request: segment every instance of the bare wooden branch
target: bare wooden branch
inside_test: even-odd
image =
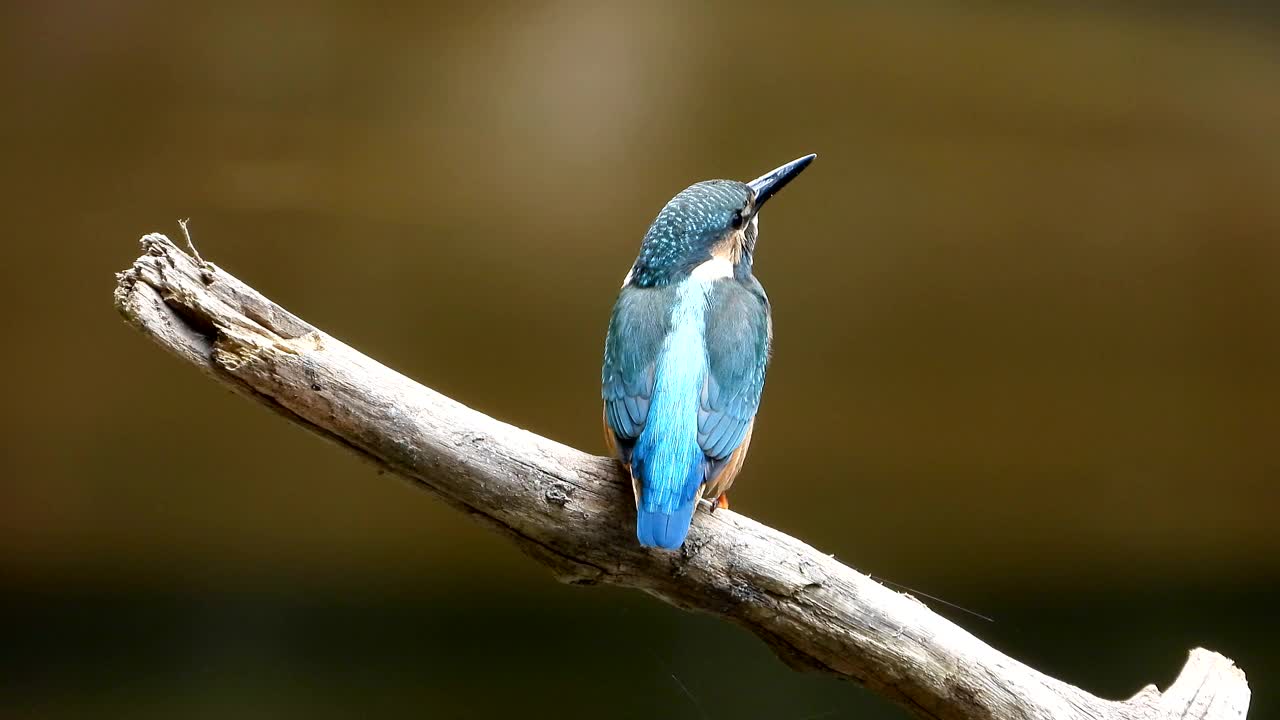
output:
[[[689,539],[680,554],[648,550],[636,544],[630,486],[612,461],[584,453],[490,418],[412,381],[312,327],[211,263],[195,261],[160,234],[143,237],[144,254],[119,276],[114,302],[127,320],[166,349],[226,385],[313,432],[417,484],[506,535],[565,582],[587,585],[601,583],[637,588],[676,606],[719,615],[761,636],[792,668],[817,670],[853,680],[927,718],[978,720],[1035,719],[1151,720],[1245,718],[1250,694],[1244,675],[1227,657],[1195,648],[1180,675],[1163,694],[1150,685],[1126,701],[1105,701],[1001,654],[906,594],[895,592],[793,538],[732,512],[697,513]]]

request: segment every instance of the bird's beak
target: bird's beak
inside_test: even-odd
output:
[[[748,183],[755,194],[755,207],[757,211],[763,206],[766,201],[780,190],[802,171],[816,158],[816,154],[810,154],[783,165]]]

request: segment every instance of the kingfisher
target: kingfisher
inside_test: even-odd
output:
[[[711,510],[728,507],[727,492],[742,467],[749,446],[771,352],[772,323],[769,299],[752,271],[761,207],[817,157],[810,153],[751,181],[711,180],[695,183],[672,198],[650,225],[613,308],[605,342],[602,379],[605,433],[608,443],[631,477],[637,511],[636,534],[641,545],[675,551],[682,546],[700,498],[712,500]]]

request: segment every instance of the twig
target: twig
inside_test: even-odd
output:
[[[189,230],[189,218],[185,218],[178,221],[185,238],[186,243],[191,252],[191,254],[202,268],[207,266],[207,264],[200,255],[192,240]]]
[[[420,486],[505,535],[567,582],[586,585],[604,583],[640,589],[676,606],[716,614],[757,634],[791,667],[822,671],[857,682],[926,718],[969,719],[1149,720],[1245,718],[1250,695],[1243,673],[1225,656],[1195,648],[1177,680],[1162,694],[1150,685],[1126,701],[1104,701],[1003,655],[908,595],[895,592],[795,539],[731,511],[697,514],[689,539],[690,553],[674,554],[643,549],[634,541],[631,490],[613,461],[586,454],[483,415],[410,380],[314,328],[220,269],[183,253],[164,236],[152,234],[142,239],[144,255],[118,277],[115,301],[123,317],[162,346],[220,382],[304,428]]]

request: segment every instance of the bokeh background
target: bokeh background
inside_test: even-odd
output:
[[[978,611],[994,623],[934,603],[985,640],[1040,669],[1110,698],[1171,681],[1192,646],[1219,649],[1244,667],[1254,689],[1253,719],[1279,714],[1280,490],[1280,14],[1268,3],[827,3],[373,5],[230,2],[204,6],[131,0],[5,4],[0,32],[0,185],[6,211],[0,461],[0,717],[343,717],[902,718],[906,713],[857,686],[789,671],[757,640],[718,620],[668,608],[635,592],[561,587],[500,537],[225,391],[159,351],[121,322],[111,306],[112,275],[137,256],[137,238],[189,216],[201,253],[300,315],[392,367],[490,414],[569,444],[599,451],[598,368],[608,311],[649,220],[675,191],[705,177],[749,178],[808,151],[820,159],[764,213],[757,268],[775,304],[776,351],[749,464],[734,493],[734,509],[803,538],[860,569]]]

